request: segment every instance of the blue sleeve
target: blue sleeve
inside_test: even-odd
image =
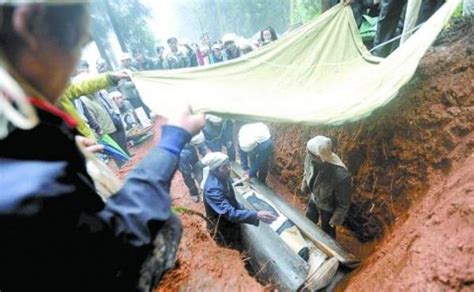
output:
[[[241,166],[243,169],[243,170],[247,171],[249,169],[248,162],[248,156],[246,152],[239,148],[239,154]]]
[[[107,201],[104,209],[99,213],[99,217],[112,228],[115,236],[134,246],[141,246],[150,244],[153,240],[163,223],[170,217],[171,209],[171,198],[169,192],[171,180],[176,170],[179,158],[179,153],[184,145],[192,136],[182,129],[171,126],[163,126],[160,144],[149,153],[146,157],[127,177],[124,187]]]
[[[206,191],[205,198],[206,202],[208,203],[215,212],[223,216],[228,220],[232,222],[239,223],[246,223],[256,225],[258,225],[257,212],[255,211],[234,208],[230,203],[225,197],[221,188],[212,188]]]

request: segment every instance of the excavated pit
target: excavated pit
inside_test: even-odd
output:
[[[331,137],[337,154],[345,161],[353,175],[353,204],[344,227],[338,229],[338,239],[346,249],[365,261],[352,277],[341,284],[338,290],[373,291],[385,288],[400,290],[422,288],[466,290],[472,289],[474,281],[473,260],[474,250],[473,241],[474,208],[472,178],[465,175],[474,172],[474,160],[470,158],[474,144],[473,124],[474,118],[474,38],[472,21],[454,21],[449,30],[444,32],[423,59],[412,81],[403,88],[397,98],[362,121],[338,127],[307,127],[276,124],[271,125],[275,146],[275,154],[268,185],[303,212],[308,199],[297,194],[303,171],[304,148],[307,140],[318,133]],[[178,253],[178,266],[166,274],[157,291],[261,291],[266,289],[244,268],[248,259],[236,251],[217,246],[207,233],[204,220],[198,216],[185,213],[180,215],[185,232]],[[191,200],[178,172],[173,181],[171,190],[174,205],[204,213],[203,203],[195,204]],[[117,172],[122,178],[156,144],[163,119],[154,124],[155,137],[137,149],[131,163]],[[444,244],[450,245],[444,250],[435,250]],[[431,272],[418,273],[423,267]],[[406,280],[400,281],[397,274],[403,275]]]

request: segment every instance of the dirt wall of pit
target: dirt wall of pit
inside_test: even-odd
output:
[[[331,138],[336,152],[346,164],[353,175],[353,204],[344,225],[362,242],[381,238],[385,231],[402,215],[406,213],[410,206],[426,193],[430,181],[435,175],[450,173],[453,163],[464,159],[471,154],[474,144],[473,134],[474,108],[474,38],[472,21],[454,21],[449,29],[445,31],[423,59],[412,81],[401,90],[397,98],[362,121],[336,127],[305,127],[298,125],[271,125],[275,143],[275,155],[271,172],[297,194],[302,178],[306,141],[316,135],[324,135]],[[360,78],[370,78],[370,76],[360,76]]]

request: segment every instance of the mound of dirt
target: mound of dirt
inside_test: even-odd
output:
[[[353,176],[353,203],[345,225],[360,241],[365,242],[381,238],[385,231],[421,197],[425,195],[433,176],[449,172],[456,161],[463,160],[471,154],[474,145],[472,137],[474,114],[473,84],[474,76],[474,36],[472,23],[464,21],[452,24],[453,28],[443,33],[442,37],[423,59],[412,81],[402,89],[397,98],[362,121],[338,127],[303,127],[299,125],[272,125],[275,142],[275,159],[271,170],[294,194],[298,193],[302,177],[306,141],[316,135],[325,135],[333,140],[335,151],[348,166]],[[300,198],[304,202],[308,198]]]
[[[407,220],[395,227],[396,231],[391,234],[377,251],[364,262],[360,272],[351,281],[346,291],[471,291],[474,287],[474,154],[446,178],[440,177],[440,182],[429,189],[428,193],[417,205],[410,209]]]

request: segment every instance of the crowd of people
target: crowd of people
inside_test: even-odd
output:
[[[217,242],[227,245],[236,240],[240,223],[254,224],[271,223],[276,217],[272,212],[248,210],[237,202],[230,178],[230,162],[237,161],[237,151],[241,165],[246,172],[245,179],[265,183],[274,147],[270,130],[264,123],[246,123],[237,127],[234,121],[213,115],[194,115],[185,108],[178,118],[168,121],[162,128],[159,142],[128,176],[122,188],[106,200],[98,195],[86,166],[86,161],[77,144],[76,137],[83,135],[82,146],[101,155],[108,154],[120,169],[133,155],[130,150],[147,131],[155,117],[143,101],[126,71],[111,71],[104,59],[98,59],[95,65],[99,75],[90,75],[88,62],[79,60],[82,48],[89,42],[87,5],[83,2],[47,0],[41,1],[15,1],[0,5],[0,55],[2,67],[11,83],[0,83],[2,98],[12,103],[22,90],[37,113],[38,125],[30,128],[22,125],[12,113],[6,136],[0,140],[2,193],[0,200],[0,226],[2,230],[2,247],[0,251],[0,289],[7,291],[46,290],[109,291],[151,291],[157,284],[165,271],[174,265],[182,230],[179,219],[171,210],[170,184],[176,170],[180,171],[193,201],[199,203],[201,194],[209,222],[209,232],[218,233]],[[306,216],[316,223],[321,219],[321,228],[335,238],[335,227],[343,223],[351,202],[351,176],[343,162],[333,151],[331,140],[321,135],[308,140],[301,193],[311,193]],[[201,45],[179,42],[175,37],[167,39],[167,48],[158,46],[156,60],[147,59],[142,53],[123,54],[120,68],[135,71],[196,67],[235,59],[259,46],[264,46],[276,40],[278,36],[270,26],[260,31],[258,44],[239,44],[232,35],[224,36],[221,41],[212,42],[207,34],[202,35]],[[382,0],[378,30],[382,30],[390,12],[390,0]],[[352,4],[354,8],[361,3],[354,0]]]
[[[152,58],[145,57],[141,51],[137,50],[133,54],[123,53],[120,58],[121,68],[133,71],[162,70],[166,70],[186,68],[202,66],[220,63],[228,60],[232,60],[268,44],[278,39],[276,32],[272,27],[269,26],[258,32],[258,38],[254,41],[249,41],[235,34],[231,33],[226,34],[219,40],[212,41],[208,33],[203,34],[200,39],[200,46],[196,43],[192,43],[186,38],[179,40],[175,37],[168,38],[165,45],[158,45],[156,48],[156,56]],[[107,65],[103,59],[97,60],[97,69]]]

